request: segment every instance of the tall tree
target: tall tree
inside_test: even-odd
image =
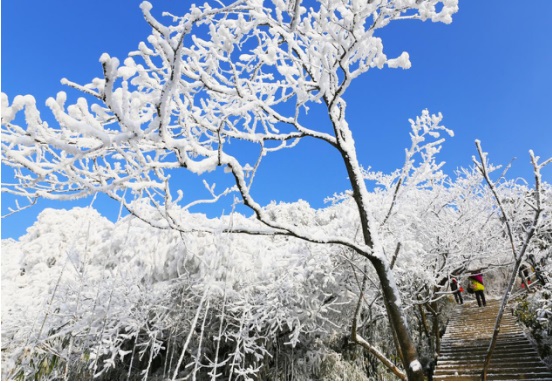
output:
[[[264,229],[233,228],[234,232],[287,235],[316,243],[341,244],[369,259],[378,275],[390,323],[395,335],[408,379],[422,380],[424,376],[410,334],[390,262],[377,242],[377,231],[370,217],[368,192],[347,117],[346,93],[353,81],[373,68],[410,68],[409,55],[405,52],[391,60],[384,54],[382,41],[375,33],[393,21],[412,19],[449,23],[457,9],[457,0],[320,0],[307,9],[300,1],[238,1],[193,6],[185,16],[172,18],[173,24],[165,25],[151,14],[151,3],[143,2],[141,6],[145,19],[153,29],[147,44],[143,43],[121,63],[105,53],[100,59],[104,75],[83,86],[64,79],[65,84],[85,93],[75,104],[66,106],[66,94],[60,93],[46,102],[57,122],[51,125],[42,120],[31,96],[15,97],[10,105],[6,95],[2,94],[2,161],[15,169],[15,184],[3,185],[3,190],[35,200],[40,197],[64,200],[102,192],[119,201],[131,212],[156,227],[190,231],[173,208],[183,204],[183,193],[171,187],[171,175],[180,169],[199,174],[224,166],[234,181],[232,185],[220,191],[206,184],[213,202],[233,191],[238,193],[244,205],[253,210]],[[339,153],[349,179],[361,229],[359,238],[322,235],[306,227],[297,226],[266,213],[251,192],[251,185],[264,157],[272,152],[294,147],[302,139],[308,137],[331,146]],[[323,105],[332,129],[327,132],[312,125],[305,111],[314,102]],[[425,113],[412,124],[420,130],[438,132],[441,117]],[[165,220],[149,220],[132,201],[148,198]],[[26,124],[19,125],[14,116],[24,108]],[[186,208],[204,201],[192,201]]]

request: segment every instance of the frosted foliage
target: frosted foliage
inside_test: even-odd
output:
[[[322,335],[329,336],[339,328],[331,324],[342,305],[349,303],[336,279],[343,270],[331,255],[331,250],[315,251],[312,245],[283,238],[196,234],[183,237],[175,231],[157,231],[139,220],[128,218],[113,225],[91,209],[49,210],[43,212],[37,222],[19,242],[3,242],[2,287],[2,334],[5,363],[4,376],[21,377],[36,373],[32,365],[43,358],[54,366],[48,372],[40,371],[43,378],[63,377],[62,363],[56,364],[49,358],[57,354],[74,372],[81,371],[82,377],[110,377],[114,370],[119,373],[135,359],[130,376],[145,378],[153,372],[157,378],[172,376],[193,317],[198,312],[204,334],[191,340],[187,347],[193,358],[186,357],[178,376],[198,374],[204,378],[216,372],[214,355],[220,341],[219,373],[234,379],[256,376],[270,352],[267,348],[274,339],[283,339],[290,349],[307,336]],[[173,366],[153,370],[151,363],[156,358],[166,357],[171,351]],[[199,346],[201,360],[194,360]]]
[[[521,291],[522,299],[517,300],[514,308],[521,322],[527,326],[527,330],[537,342],[538,347],[541,351],[541,355],[544,361],[549,367],[552,365],[552,253],[549,246],[552,242],[552,223],[550,219],[552,212],[549,199],[551,195],[548,188],[548,193],[544,193],[545,205],[544,230],[541,230],[536,239],[531,247],[531,256],[536,262],[534,269],[530,267],[531,273],[537,270],[538,274],[531,277],[532,283],[540,279],[540,283],[544,283],[542,287],[537,285],[534,294],[524,294],[527,290],[521,287],[522,281],[518,276],[516,281],[515,292]],[[532,265],[525,263],[526,267]]]
[[[254,236],[236,233],[182,232],[156,229],[135,217],[126,217],[113,225],[91,208],[76,208],[69,211],[47,209],[18,241],[2,241],[2,303],[3,378],[39,377],[46,379],[128,379],[212,379],[276,378],[293,380],[338,379],[339,373],[356,380],[363,377],[357,357],[345,356],[337,345],[347,338],[366,260],[340,246],[318,245],[280,235]],[[459,275],[469,269],[509,263],[508,251],[493,201],[476,170],[463,170],[454,181],[437,176],[431,186],[418,187],[407,178],[393,213],[388,215],[390,202],[394,194],[393,184],[377,188],[367,196],[382,253],[393,265],[398,294],[406,308],[421,302],[438,302],[449,295],[435,288],[451,274]],[[355,238],[359,232],[356,206],[346,194],[334,197],[332,206],[315,211],[305,202],[269,205],[264,211],[298,227]],[[192,226],[258,228],[258,221],[235,213],[215,220],[181,211],[181,217]],[[520,203],[528,195],[525,184],[505,183],[499,187],[517,210],[516,223],[532,213],[527,204]],[[385,310],[375,283],[365,293],[363,308],[366,320],[381,317]],[[374,322],[363,331],[375,331],[370,340],[385,352],[392,353],[390,333],[384,322]],[[136,208],[152,219],[159,216],[158,210],[144,203]],[[537,316],[544,319],[550,315],[547,301],[538,301]],[[547,256],[543,241],[533,244],[538,260]],[[549,234],[549,225],[543,226],[538,237],[545,240]],[[546,218],[550,213],[550,199],[543,198]],[[543,184],[544,196],[550,195],[550,185]],[[368,276],[373,280],[373,271],[367,268]]]

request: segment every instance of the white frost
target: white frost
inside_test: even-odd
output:
[[[410,363],[410,369],[415,372],[420,371],[422,369],[422,365],[421,364],[418,360],[414,360],[414,361]]]

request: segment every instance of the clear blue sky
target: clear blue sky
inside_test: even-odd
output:
[[[402,165],[404,149],[408,144],[409,118],[414,117],[423,109],[443,113],[445,125],[456,132],[445,144],[440,159],[447,162],[445,170],[451,174],[455,168],[469,166],[475,150],[474,140],[479,138],[494,164],[506,164],[516,157],[510,176],[530,179],[529,148],[545,159],[552,154],[552,0],[535,0],[527,2],[494,0],[460,0],[460,10],[450,25],[411,21],[394,24],[381,32],[389,58],[408,50],[412,64],[411,70],[373,70],[356,83],[348,95],[349,121],[354,132],[361,163],[376,170],[390,171]],[[68,90],[58,82],[63,77],[84,84],[94,77],[101,77],[100,55],[104,52],[122,59],[149,35],[149,29],[142,17],[138,0],[3,0],[2,5],[2,45],[1,88],[11,99],[18,94],[34,94],[39,106],[60,90]],[[283,152],[267,159],[253,189],[260,202],[306,200],[313,206],[323,206],[323,198],[347,188],[346,175],[337,155],[321,144],[306,141],[295,150]],[[53,204],[45,200],[30,209],[2,220],[2,238],[18,238],[34,221],[41,210],[50,206],[61,208],[90,204],[90,200]],[[151,0],[157,15],[164,9],[178,14],[190,1]],[[116,217],[117,206],[102,197],[93,205],[112,220]],[[14,200],[2,194],[2,215]],[[545,181],[552,182],[552,170],[550,166],[543,174]],[[2,166],[2,180],[9,178],[10,170]]]

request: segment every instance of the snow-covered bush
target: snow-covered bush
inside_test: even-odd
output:
[[[213,376],[237,379],[258,376],[267,359],[280,352],[273,347],[281,340],[281,347],[292,353],[300,342],[304,347],[318,337],[331,337],[341,329],[334,322],[351,298],[345,290],[343,261],[333,256],[331,249],[319,248],[301,241],[287,238],[257,237],[221,233],[217,235],[202,233],[183,235],[173,231],[153,229],[138,219],[128,217],[113,225],[90,209],[74,209],[70,211],[44,210],[37,222],[19,242],[10,241],[3,243],[2,287],[2,334],[5,377],[20,378],[166,378],[180,377],[209,379]],[[306,365],[304,379],[314,375],[324,357],[324,346],[304,348],[310,353],[323,353]],[[233,220],[245,219],[236,215]]]
[[[536,342],[540,355],[550,368],[552,365],[552,264],[549,262],[539,267],[540,277],[545,283],[544,285],[538,285],[534,293],[527,294],[521,298],[515,305],[515,313],[518,318],[527,328],[531,336]]]
[[[76,208],[70,211],[46,209],[21,239],[2,242],[2,378],[33,379],[221,379],[279,379],[283,380],[396,379],[373,354],[351,342],[351,323],[365,275],[366,283],[359,313],[358,334],[398,365],[400,363],[377,277],[365,258],[342,246],[310,243],[290,236],[258,234],[253,236],[239,231],[246,227],[259,229],[257,221],[236,213],[214,219],[181,210],[180,220],[191,229],[186,232],[155,228],[131,215],[112,224],[92,209]],[[488,195],[473,171],[464,171],[454,182],[446,178],[434,181],[431,187],[407,187],[401,189],[391,215],[388,209],[395,190],[382,184],[369,194],[372,218],[379,234],[377,246],[393,267],[412,336],[424,365],[431,365],[451,306],[447,276],[484,266],[491,277],[508,265],[502,227]],[[334,203],[323,209],[312,209],[306,202],[270,204],[265,213],[295,224],[298,232],[307,228],[321,237],[328,233],[353,240],[359,233],[354,201],[345,193],[330,200]],[[532,309],[544,332],[550,310],[550,284],[536,295]],[[158,210],[146,204],[134,207],[154,222]],[[213,227],[212,232],[192,230],[196,227]],[[524,195],[522,187],[518,193],[511,193],[512,200]],[[500,284],[498,276],[487,285]],[[550,274],[550,266],[543,271]]]

